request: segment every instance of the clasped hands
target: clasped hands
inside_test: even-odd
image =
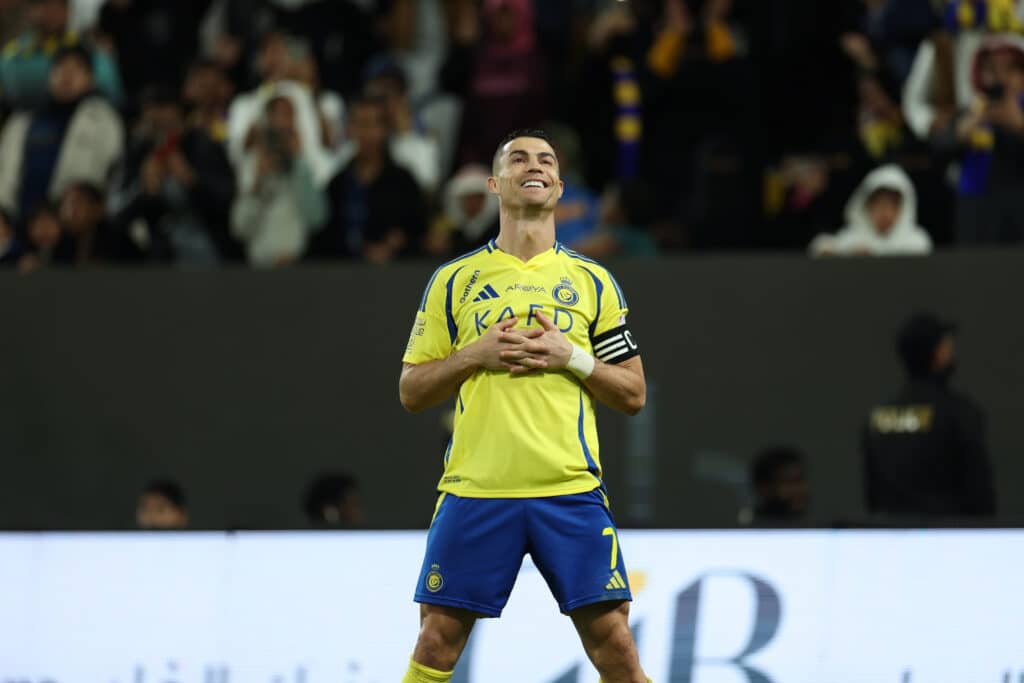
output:
[[[508,370],[511,375],[522,375],[537,370],[566,368],[574,347],[557,326],[544,313],[537,312],[532,315],[542,327],[515,328],[519,318],[512,317],[491,325],[478,341],[465,349],[472,353],[479,364],[488,370]]]

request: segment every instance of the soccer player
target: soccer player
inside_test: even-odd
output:
[[[633,416],[645,403],[645,379],[638,349],[626,324],[627,304],[621,289],[606,269],[555,241],[554,209],[564,190],[556,155],[545,132],[530,129],[509,134],[496,151],[488,189],[501,200],[499,237],[476,250],[439,267],[423,295],[403,360],[399,394],[405,409],[415,412],[455,397],[455,428],[443,458],[444,469],[415,598],[421,605],[421,630],[403,683],[442,683],[449,680],[477,617],[500,617],[527,551],[544,577],[562,612],[572,618],[587,654],[605,683],[646,683],[628,623],[630,588],[601,474],[595,420],[595,400]]]

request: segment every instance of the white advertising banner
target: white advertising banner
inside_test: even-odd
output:
[[[303,533],[0,534],[0,683],[399,683],[417,633],[418,611],[411,601],[425,539],[422,532]],[[1024,683],[1024,531],[885,531],[719,532],[623,530],[620,538],[634,591],[632,619],[644,666],[655,681],[674,683]],[[560,614],[540,575],[527,558],[503,618],[478,622],[454,683],[595,683],[597,675],[586,661],[569,620]]]

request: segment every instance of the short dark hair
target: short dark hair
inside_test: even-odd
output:
[[[75,44],[62,46],[54,55],[51,62],[51,69],[55,68],[58,64],[66,59],[75,58],[81,61],[90,74],[94,73],[92,51],[80,42]]]
[[[33,205],[25,217],[25,227],[31,225],[35,220],[44,215],[49,215],[59,220],[59,207],[52,201],[48,199],[44,199]]]
[[[364,84],[377,80],[386,80],[396,83],[402,93],[408,93],[408,78],[405,71],[399,63],[389,59],[373,61],[364,71]]]
[[[751,464],[750,475],[752,483],[756,486],[770,484],[775,481],[780,471],[785,467],[792,465],[803,466],[804,456],[798,449],[788,446],[777,446],[764,449],[757,454]]]
[[[186,509],[186,498],[183,487],[178,483],[169,479],[157,479],[149,482],[143,490],[142,495],[151,494],[160,495],[182,510]]]
[[[344,501],[359,488],[358,480],[351,474],[335,472],[321,474],[314,478],[307,488],[304,499],[303,508],[310,521],[317,522],[321,520],[322,511],[325,506],[338,503]]]
[[[523,137],[535,138],[543,140],[554,148],[554,144],[550,135],[545,130],[537,128],[526,128],[514,130],[505,135],[498,144],[492,160],[492,173],[497,174],[498,164],[503,148],[510,142],[515,139]]]

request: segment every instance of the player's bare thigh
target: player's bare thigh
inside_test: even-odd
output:
[[[421,626],[413,656],[417,663],[442,671],[452,671],[465,646],[473,626],[480,615],[468,610],[440,605],[420,604]]]

